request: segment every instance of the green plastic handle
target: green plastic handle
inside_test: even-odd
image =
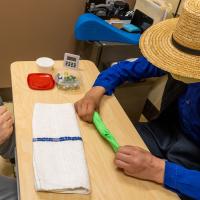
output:
[[[98,112],[94,112],[93,118],[93,122],[96,128],[102,137],[108,141],[108,142],[111,146],[115,153],[116,152],[117,152],[119,148],[119,145],[117,141],[110,131],[107,128],[101,118]]]

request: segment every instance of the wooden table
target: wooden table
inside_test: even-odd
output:
[[[40,192],[35,192],[34,187],[34,178],[32,162],[32,114],[34,104],[38,102],[45,103],[60,103],[75,102],[83,96],[91,87],[99,72],[93,63],[89,61],[80,61],[80,67],[79,72],[82,78],[82,85],[80,89],[76,91],[65,91],[59,90],[55,87],[53,90],[45,91],[38,91],[29,89],[27,82],[27,75],[30,73],[39,72],[35,62],[29,61],[25,62],[16,62],[11,65],[12,84],[15,120],[17,154],[20,195],[20,200],[80,200],[84,199],[99,200],[131,200],[135,199],[148,200],[169,200],[178,199],[177,195],[165,189],[161,186],[147,181],[143,181],[124,175],[121,171],[117,170],[113,162],[114,154],[109,145],[101,138],[92,124],[89,124],[79,120],[79,123],[84,143],[86,157],[88,165],[92,191],[90,195],[59,194]],[[146,148],[143,142],[115,97],[105,97],[102,102],[100,112],[104,121],[107,126],[115,136],[120,145],[137,145],[141,147]],[[54,73],[62,68],[63,62],[61,61],[56,61]]]

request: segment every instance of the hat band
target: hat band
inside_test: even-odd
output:
[[[173,46],[183,52],[193,55],[200,56],[200,50],[197,50],[186,47],[176,42],[174,38],[173,37],[172,35],[172,42]]]

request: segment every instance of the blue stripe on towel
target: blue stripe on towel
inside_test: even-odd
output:
[[[33,138],[33,140],[31,141],[36,142],[56,142],[71,141],[82,141],[82,138],[78,136],[72,137],[67,136],[67,137],[52,138],[46,137],[37,138]]]

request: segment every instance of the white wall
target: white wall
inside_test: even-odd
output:
[[[176,10],[179,2],[179,0],[166,0],[171,3],[173,7],[173,12],[174,14]],[[181,3],[181,5],[178,13],[180,14],[182,6],[185,0],[182,0]]]

